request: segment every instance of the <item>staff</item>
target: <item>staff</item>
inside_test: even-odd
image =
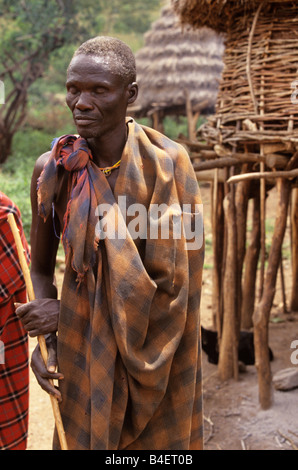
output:
[[[14,217],[13,213],[8,214],[7,219],[12,231],[16,245],[17,250],[20,264],[24,277],[29,301],[35,300],[35,296],[30,274],[26,259],[24,254],[24,250],[17,225]],[[66,439],[57,398],[51,395],[50,396],[51,402],[55,421],[56,427],[58,434],[61,447],[62,450],[68,450]],[[43,335],[38,335],[38,341],[44,363],[47,364],[48,354],[45,339]],[[53,384],[52,380],[49,381]]]

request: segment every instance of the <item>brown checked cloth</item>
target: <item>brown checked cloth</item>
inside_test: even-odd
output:
[[[95,195],[98,207],[110,208],[104,215],[105,224],[111,223],[115,228],[115,237],[101,235],[101,239],[94,246],[96,260],[79,279],[73,263],[77,251],[98,234],[93,213],[94,207],[86,205],[90,214],[87,224],[79,222],[84,202],[72,201],[65,238],[76,228],[77,233],[66,262],[66,268],[61,297],[61,306],[58,331],[58,355],[59,369],[66,377],[59,383],[62,396],[61,412],[69,448],[79,450],[185,450],[202,448],[202,412],[200,327],[199,310],[204,248],[187,249],[186,236],[174,237],[173,217],[169,217],[169,237],[150,237],[150,228],[138,238],[132,236],[129,229],[134,221],[133,204],[142,204],[148,213],[153,204],[170,206],[189,204],[191,214],[197,210],[196,204],[201,204],[199,189],[190,160],[184,148],[154,130],[138,125],[133,119],[127,118],[128,138],[123,153],[116,185],[113,194],[106,178],[92,161],[88,163],[88,174],[91,199]],[[125,197],[127,213],[119,208],[119,196]],[[79,235],[81,226],[87,228],[88,236]],[[73,179],[75,185],[83,177],[80,169],[79,176]],[[40,203],[49,203],[41,196]],[[55,438],[54,449],[59,446]]]

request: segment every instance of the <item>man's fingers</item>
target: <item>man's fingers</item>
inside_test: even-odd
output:
[[[15,302],[14,305],[16,309],[21,306],[26,304],[24,303]]]
[[[31,337],[57,332],[60,302],[56,299],[37,299],[23,304],[16,302],[15,304],[17,317],[20,319],[25,329]]]
[[[31,330],[27,328],[27,331],[30,337],[35,337],[39,335],[40,334],[39,330]]]
[[[49,393],[54,396],[56,399],[57,397],[58,402],[61,403],[62,401],[62,397],[60,391],[56,388],[54,386],[54,391]]]
[[[37,381],[43,390],[57,398],[60,403],[62,400],[61,394],[59,390],[47,379],[38,375],[36,375],[36,377]]]
[[[60,403],[62,399],[60,392],[53,383],[53,380],[62,380],[64,377],[62,373],[56,372],[57,363],[56,354],[56,337],[49,335],[46,339],[47,350],[48,352],[48,357],[47,364],[45,364],[42,358],[39,345],[35,348],[31,356],[31,367],[34,374],[40,386],[48,393],[56,397]]]
[[[16,310],[15,311],[15,312],[18,317],[21,317],[29,310],[25,307],[27,307],[27,303],[21,303],[15,302],[14,305]]]
[[[63,379],[63,375],[59,373],[51,373],[44,368],[44,369],[41,374],[41,370],[40,367],[36,367],[34,363],[32,361],[31,364],[32,370],[36,378],[38,383],[44,391],[56,397],[60,403],[62,400],[61,394],[60,392],[54,385],[52,381],[56,379],[60,380]]]
[[[48,373],[49,371],[54,378],[55,375],[55,378],[60,380],[64,378],[63,374],[56,372],[57,365],[56,352],[50,347],[48,350],[48,354],[47,367]]]

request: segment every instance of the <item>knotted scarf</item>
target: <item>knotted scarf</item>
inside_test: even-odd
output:
[[[96,222],[95,216],[97,204],[96,196],[93,188],[99,175],[98,171],[94,171],[95,164],[93,162],[92,154],[86,140],[76,135],[64,135],[54,141],[50,157],[42,172],[38,181],[38,190],[39,214],[45,219],[51,212],[52,205],[55,199],[55,193],[57,182],[59,165],[71,173],[70,190],[70,197],[64,219],[64,224],[62,236],[66,257],[71,256],[71,263],[73,268],[78,274],[78,281],[80,281],[90,266],[94,264],[95,259],[94,248],[94,234]]]

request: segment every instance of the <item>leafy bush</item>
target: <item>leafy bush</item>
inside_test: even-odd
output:
[[[42,131],[28,129],[17,132],[13,144],[12,156],[0,167],[0,190],[13,200],[13,202],[20,208],[24,228],[27,239],[29,240],[29,236],[31,223],[31,213],[30,190],[31,177],[36,159],[43,153],[49,150],[51,142],[55,135]]]

